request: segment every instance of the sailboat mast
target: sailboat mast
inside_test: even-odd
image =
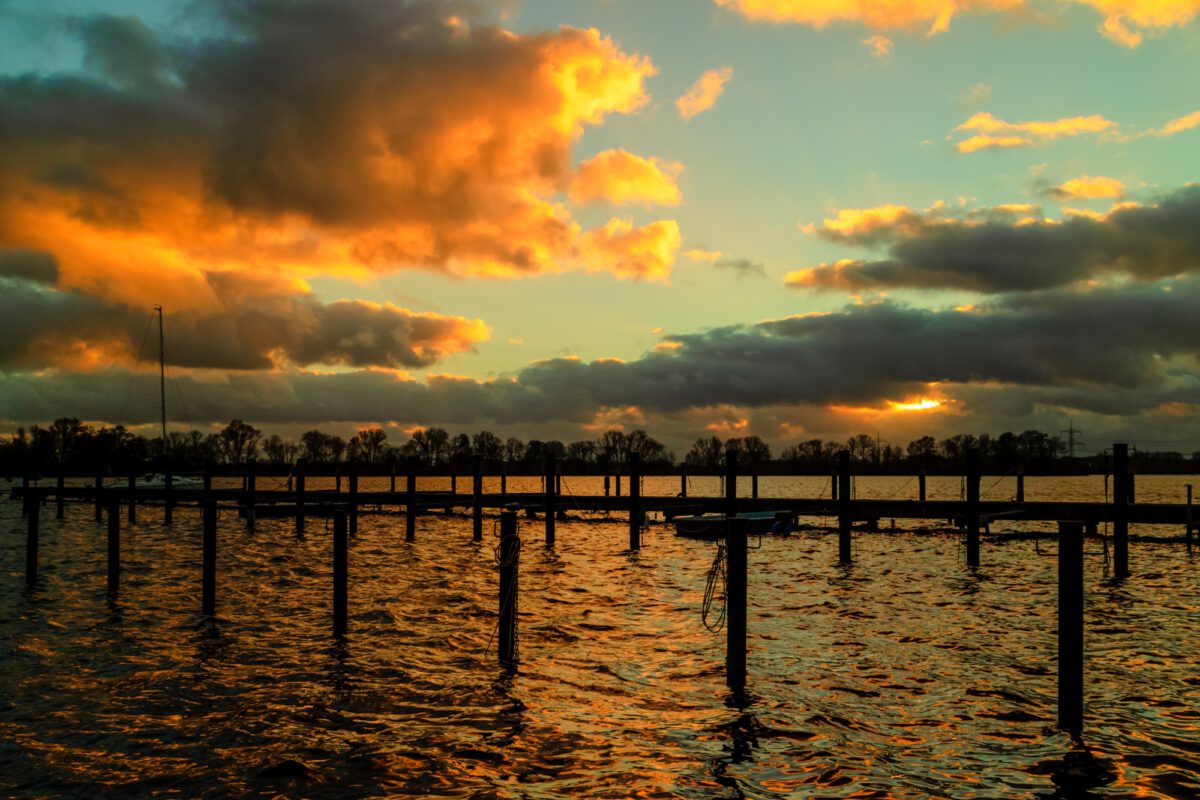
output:
[[[159,329],[159,351],[160,373],[160,400],[162,443],[162,455],[165,463],[167,456],[168,445],[166,423],[165,389],[165,358],[163,324],[163,310],[161,306],[156,306],[155,309],[158,313]]]

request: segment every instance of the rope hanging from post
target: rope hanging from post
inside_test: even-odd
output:
[[[713,562],[708,573],[702,608],[702,621],[707,630],[713,633],[718,633],[723,629],[726,617],[727,603],[727,545],[721,542],[717,547]],[[719,599],[719,612],[711,623],[710,618],[714,613],[714,607]]]

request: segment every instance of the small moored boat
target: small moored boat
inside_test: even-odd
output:
[[[722,539],[726,537],[726,517],[721,514],[702,514],[698,515],[676,517],[674,521],[676,526],[676,535],[686,537],[711,540]],[[735,519],[745,520],[747,533],[755,534],[776,533],[783,535],[790,533],[793,528],[792,515],[790,511],[756,511],[736,514]]]

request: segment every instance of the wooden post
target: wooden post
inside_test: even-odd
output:
[[[102,521],[103,517],[103,474],[97,473],[94,479],[94,517],[96,522]]]
[[[621,494],[621,475],[619,471],[615,476],[615,496],[620,498]]]
[[[30,506],[31,506],[30,477],[28,470],[22,474],[22,500],[21,504],[22,512],[22,516],[28,515]]]
[[[918,476],[918,480],[919,502],[926,502],[927,497],[926,492],[927,474],[926,469],[922,468]]]
[[[247,531],[254,531],[256,524],[256,459],[248,458],[246,463],[245,482],[245,524]]]
[[[1016,502],[1025,503],[1025,470],[1024,465],[1019,465],[1016,478]]]
[[[1084,705],[1083,699],[1084,685],[1084,629],[1083,612],[1084,592],[1083,569],[1083,532],[1081,522],[1059,522],[1058,653],[1058,726],[1077,739],[1082,736]]]
[[[349,534],[358,534],[358,489],[359,463],[357,459],[352,459],[348,464],[348,480],[349,488],[347,501],[348,505],[348,512],[347,517]]]
[[[1191,548],[1193,532],[1195,528],[1193,513],[1193,484],[1186,484],[1186,538],[1189,548]]]
[[[727,643],[726,662],[727,686],[734,691],[744,690],[746,682],[747,608],[748,595],[747,582],[748,570],[746,520],[728,516],[727,523],[726,553],[727,561],[727,614],[726,621]],[[733,456],[736,463],[736,454],[728,453]]]
[[[120,577],[120,513],[119,500],[113,495],[109,497],[107,513],[107,591],[108,597],[114,597],[119,593]]]
[[[517,664],[517,624],[520,543],[516,513],[512,511],[503,511],[500,516],[499,611],[498,649],[499,663],[506,669],[515,669]]]
[[[332,603],[333,615],[333,632],[335,637],[345,636],[347,628],[348,556],[347,512],[340,510],[334,511],[332,552],[333,570],[333,599]],[[353,488],[354,473],[351,472],[351,485]]]
[[[390,469],[390,493],[395,496],[396,490],[396,464],[395,459],[391,460],[389,465]]]
[[[556,460],[553,452],[546,452],[544,466],[544,505],[545,527],[545,544],[552,547],[555,543],[555,510],[554,477],[556,473]]]
[[[610,476],[605,474],[604,479],[604,496],[609,498],[610,494]]]
[[[451,486],[450,493],[453,495],[457,495],[457,476],[452,472],[450,476],[451,482]]]
[[[850,471],[851,467],[850,451],[842,450],[837,453],[837,463],[838,471],[836,484],[839,507],[839,561],[844,564],[852,563],[852,547],[851,528],[852,524],[851,511]]]
[[[472,539],[476,542],[483,542],[483,513],[482,506],[483,484],[483,465],[481,455],[475,454],[472,459]]]
[[[136,524],[136,509],[137,505],[136,494],[136,487],[137,469],[136,465],[131,465],[128,470],[128,484],[127,488],[128,496],[128,507],[127,511],[129,524]]]
[[[1130,576],[1127,508],[1129,495],[1127,486],[1128,474],[1128,445],[1124,443],[1114,443],[1113,448],[1113,543],[1114,577],[1120,579]]]
[[[737,513],[737,484],[738,460],[736,451],[727,450],[725,457],[725,485],[724,512],[727,519],[735,517]]]
[[[688,482],[686,469],[681,471],[680,478],[680,486],[679,497],[686,498],[688,489]]]
[[[295,530],[297,534],[303,534],[305,529],[305,503],[306,487],[305,483],[306,477],[305,473],[307,464],[305,459],[301,458],[297,460],[294,472],[295,482],[295,497],[296,503]]]
[[[556,496],[562,496],[562,477],[560,472],[555,475],[555,492]]]
[[[36,583],[38,570],[39,548],[40,498],[35,497],[30,504],[27,519],[26,564],[26,583],[31,586]]]
[[[503,497],[507,495],[507,474],[506,465],[502,465],[500,475],[500,493]]]
[[[341,463],[338,461],[335,465],[335,493],[340,495],[342,491],[342,470]]]
[[[56,519],[60,520],[64,518],[64,494],[65,478],[60,464],[56,477]]]
[[[753,471],[751,478],[751,495],[752,499],[758,499],[759,495],[758,484],[758,475],[757,471]]]
[[[981,474],[980,451],[976,448],[970,448],[967,453],[967,464],[966,487],[967,496],[966,517],[966,555],[968,567],[978,567],[980,562],[980,490]]]
[[[164,465],[164,524],[169,525],[173,525],[174,494],[173,496],[173,475],[170,465]]]
[[[630,453],[628,459],[629,489],[629,549],[635,551],[640,549],[640,544],[642,521],[640,502],[641,477],[640,468],[640,453]]]
[[[417,513],[416,500],[416,466],[415,459],[411,457],[406,461],[406,527],[405,540],[409,542],[415,541],[415,526]]]
[[[215,615],[216,593],[217,531],[217,508],[216,501],[210,496],[205,499],[203,509],[202,550],[202,606],[201,613],[210,616]]]

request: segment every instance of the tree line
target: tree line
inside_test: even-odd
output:
[[[962,472],[968,450],[979,449],[985,471],[999,475],[1023,468],[1028,472],[1103,472],[1106,468],[1105,453],[1073,458],[1060,438],[1035,430],[991,436],[959,434],[939,440],[925,435],[902,447],[864,433],[842,440],[809,439],[789,445],[777,454],[757,435],[722,440],[715,436],[697,439],[682,458],[642,430],[608,430],[595,439],[576,441],[503,439],[489,431],[451,433],[438,426],[414,430],[402,441],[392,441],[383,427],[364,428],[348,439],[314,429],[293,440],[270,434],[236,418],[218,432],[173,432],[168,435],[165,453],[174,470],[200,471],[206,463],[234,466],[253,458],[275,469],[286,468],[302,458],[314,466],[331,466],[353,460],[377,469],[414,459],[424,468],[466,469],[477,454],[491,470],[503,466],[512,473],[537,473],[550,453],[567,471],[617,471],[636,453],[646,471],[672,471],[682,468],[694,473],[720,473],[727,451],[737,452],[740,470],[789,474],[829,474],[839,451],[848,450],[858,472],[897,474]],[[115,469],[160,464],[164,453],[162,437],[144,437],[119,426],[92,427],[72,418],[59,418],[49,425],[21,429],[0,442],[0,466],[9,476],[25,470],[49,473],[57,469],[84,472],[106,467]],[[1192,472],[1200,465],[1200,452],[1140,451],[1133,449],[1134,468],[1148,472]]]

